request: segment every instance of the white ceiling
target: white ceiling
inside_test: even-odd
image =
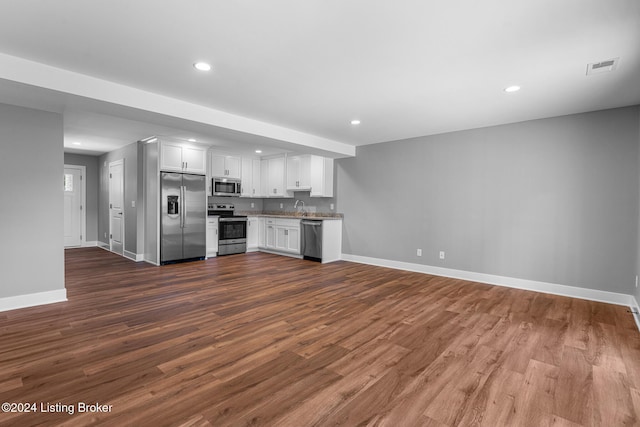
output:
[[[580,112],[640,104],[640,2],[636,0],[527,0],[512,2],[501,0],[459,0],[446,2],[369,0],[182,0],[122,0],[100,1],[72,0],[3,0],[0,30],[0,101],[65,113],[65,146],[77,141],[96,154],[153,134],[195,139],[252,150],[259,145],[277,150],[324,151],[337,157],[355,154],[353,146]],[[586,77],[587,64],[620,57],[616,71]],[[207,74],[195,71],[191,65],[198,60],[209,61],[215,69]],[[502,89],[516,83],[523,90],[508,95]],[[363,121],[358,127],[349,123],[354,117]]]

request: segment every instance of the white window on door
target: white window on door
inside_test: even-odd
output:
[[[73,174],[69,174],[65,173],[64,176],[64,191],[67,192],[73,192]]]

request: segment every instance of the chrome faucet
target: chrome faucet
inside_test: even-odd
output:
[[[297,199],[294,204],[294,210],[297,210],[298,204],[301,203],[302,205],[300,211],[303,217],[306,213],[306,212],[304,208],[304,201]]]

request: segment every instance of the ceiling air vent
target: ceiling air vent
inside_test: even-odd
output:
[[[620,58],[615,58],[596,63],[592,63],[587,65],[586,75],[600,74],[603,73],[614,71],[617,67]]]

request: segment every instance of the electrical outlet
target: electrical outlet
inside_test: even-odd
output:
[[[420,257],[421,255],[422,257],[422,249],[418,248],[417,251],[416,255]]]
[[[444,251],[440,251],[439,254],[439,258],[442,260],[446,259],[445,258],[445,253]]]
[[[280,209],[283,209],[283,203],[280,203]]]
[[[131,201],[131,207],[134,208],[136,207],[135,200]]]
[[[255,207],[255,203],[253,202],[252,201],[250,205],[252,209],[253,208]]]
[[[330,205],[330,210],[334,210],[334,205],[332,202]]]

